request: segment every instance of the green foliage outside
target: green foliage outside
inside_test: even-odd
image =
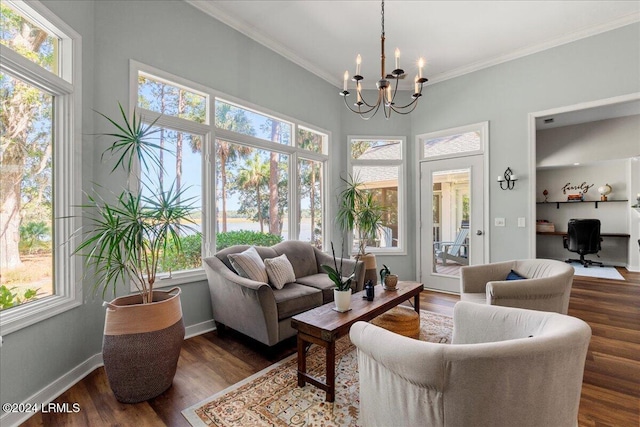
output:
[[[41,221],[30,222],[25,225],[21,225],[19,230],[20,232],[20,254],[24,253],[31,254],[35,252],[50,251],[51,249],[51,244],[50,240],[45,240],[50,234],[49,228],[45,222]]]
[[[180,237],[180,243],[181,249],[177,248],[174,242],[170,242],[161,259],[159,271],[165,272],[195,269],[201,267],[201,255],[202,239],[200,234]]]
[[[18,295],[18,292],[13,292],[18,288],[14,287],[8,288],[4,285],[0,285],[0,310],[4,310],[36,299],[38,289],[28,289],[21,291],[23,295]]]
[[[237,231],[233,231],[220,233],[216,234],[217,251],[234,245],[248,245],[267,246],[271,246],[283,241],[282,236],[266,233],[262,233],[254,231],[241,230]]]

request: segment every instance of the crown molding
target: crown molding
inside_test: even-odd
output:
[[[501,55],[487,60],[474,63],[435,75],[429,76],[429,85],[458,77],[510,61],[605,32],[638,22],[640,22],[640,12],[635,12],[612,21],[592,27],[588,27],[577,31],[517,50],[505,55]],[[285,47],[231,15],[217,7],[214,2],[210,2],[203,0],[183,0],[187,3],[243,34],[338,88],[342,88],[342,80],[331,73],[318,69],[316,65],[301,57],[291,50]],[[408,89],[411,84],[407,84]]]
[[[630,14],[609,22],[595,26],[586,28],[558,37],[545,41],[545,42],[519,49],[508,54],[499,56],[485,61],[481,61],[446,72],[429,77],[429,83],[431,84],[444,81],[487,68],[520,58],[589,37],[635,23],[640,21],[640,12]]]

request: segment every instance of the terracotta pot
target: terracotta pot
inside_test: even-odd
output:
[[[168,291],[153,291],[153,303],[142,304],[141,295],[133,295],[117,298],[107,304],[103,345],[103,355],[104,365],[110,386],[117,400],[124,403],[135,403],[151,399],[161,394],[171,386],[176,370],[181,347],[185,333],[180,300],[180,288],[175,288]]]
[[[344,291],[340,291],[334,288],[334,302],[337,310],[341,312],[348,311],[350,309],[351,295],[351,290]]]
[[[377,270],[376,261],[376,257],[373,253],[368,253],[364,255],[356,255],[355,258],[356,259],[363,262],[365,266],[365,270],[364,281],[365,285],[368,280],[371,280],[375,286],[378,282]]]
[[[396,288],[398,280],[398,276],[394,274],[390,274],[385,277],[385,282],[384,284],[387,289],[391,290]]]

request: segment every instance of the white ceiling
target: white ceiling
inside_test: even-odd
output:
[[[413,1],[387,0],[385,4],[385,18],[387,73],[393,68],[393,51],[397,46],[401,52],[401,67],[409,74],[404,87],[408,89],[417,71],[417,59],[423,56],[427,62],[423,73],[433,83],[626,25],[640,20],[640,1]],[[346,69],[353,76],[356,54],[362,54],[362,74],[368,87],[372,87],[380,75],[380,1],[271,1],[267,0],[233,1],[184,0],[194,6],[277,52],[306,69],[338,87],[342,87],[342,77]]]

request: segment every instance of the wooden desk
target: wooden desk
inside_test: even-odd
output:
[[[602,237],[606,237],[625,238],[630,238],[630,234],[618,233],[600,233],[601,238]],[[536,232],[537,235],[546,235],[563,236],[567,236],[567,232],[565,231],[556,231],[552,232]]]

